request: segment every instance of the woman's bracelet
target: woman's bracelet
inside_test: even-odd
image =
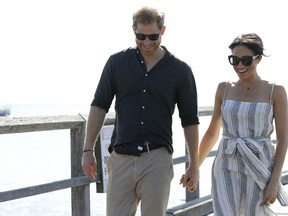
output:
[[[93,152],[93,150],[91,149],[83,149],[83,153],[91,151]]]

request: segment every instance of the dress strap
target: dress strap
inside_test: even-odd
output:
[[[226,94],[229,82],[230,81],[226,82],[225,91],[224,90],[223,100],[227,99],[226,98]]]
[[[270,100],[269,101],[271,105],[273,92],[274,91],[275,81],[272,85],[270,97]]]

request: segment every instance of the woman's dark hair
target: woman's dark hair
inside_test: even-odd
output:
[[[229,47],[232,51],[236,46],[243,45],[250,49],[254,52],[255,55],[262,55],[266,56],[264,53],[264,46],[261,38],[255,33],[250,33],[246,34],[242,34],[235,38],[231,44],[230,43]]]

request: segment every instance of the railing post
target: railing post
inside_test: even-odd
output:
[[[77,128],[73,128],[72,127],[70,137],[71,135],[71,177],[83,176],[84,174],[81,166],[82,148],[85,136],[85,131],[86,123],[83,119],[83,122],[81,126]],[[73,187],[72,186],[71,191],[72,216],[90,216],[90,184],[87,185],[78,187]]]

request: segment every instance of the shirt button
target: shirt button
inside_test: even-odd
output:
[[[146,91],[144,88],[143,92],[145,93]]]
[[[148,75],[146,72],[145,76],[147,77]]]
[[[143,123],[145,122],[141,122],[141,125],[145,124]]]
[[[142,109],[145,109],[145,106],[142,106]]]

